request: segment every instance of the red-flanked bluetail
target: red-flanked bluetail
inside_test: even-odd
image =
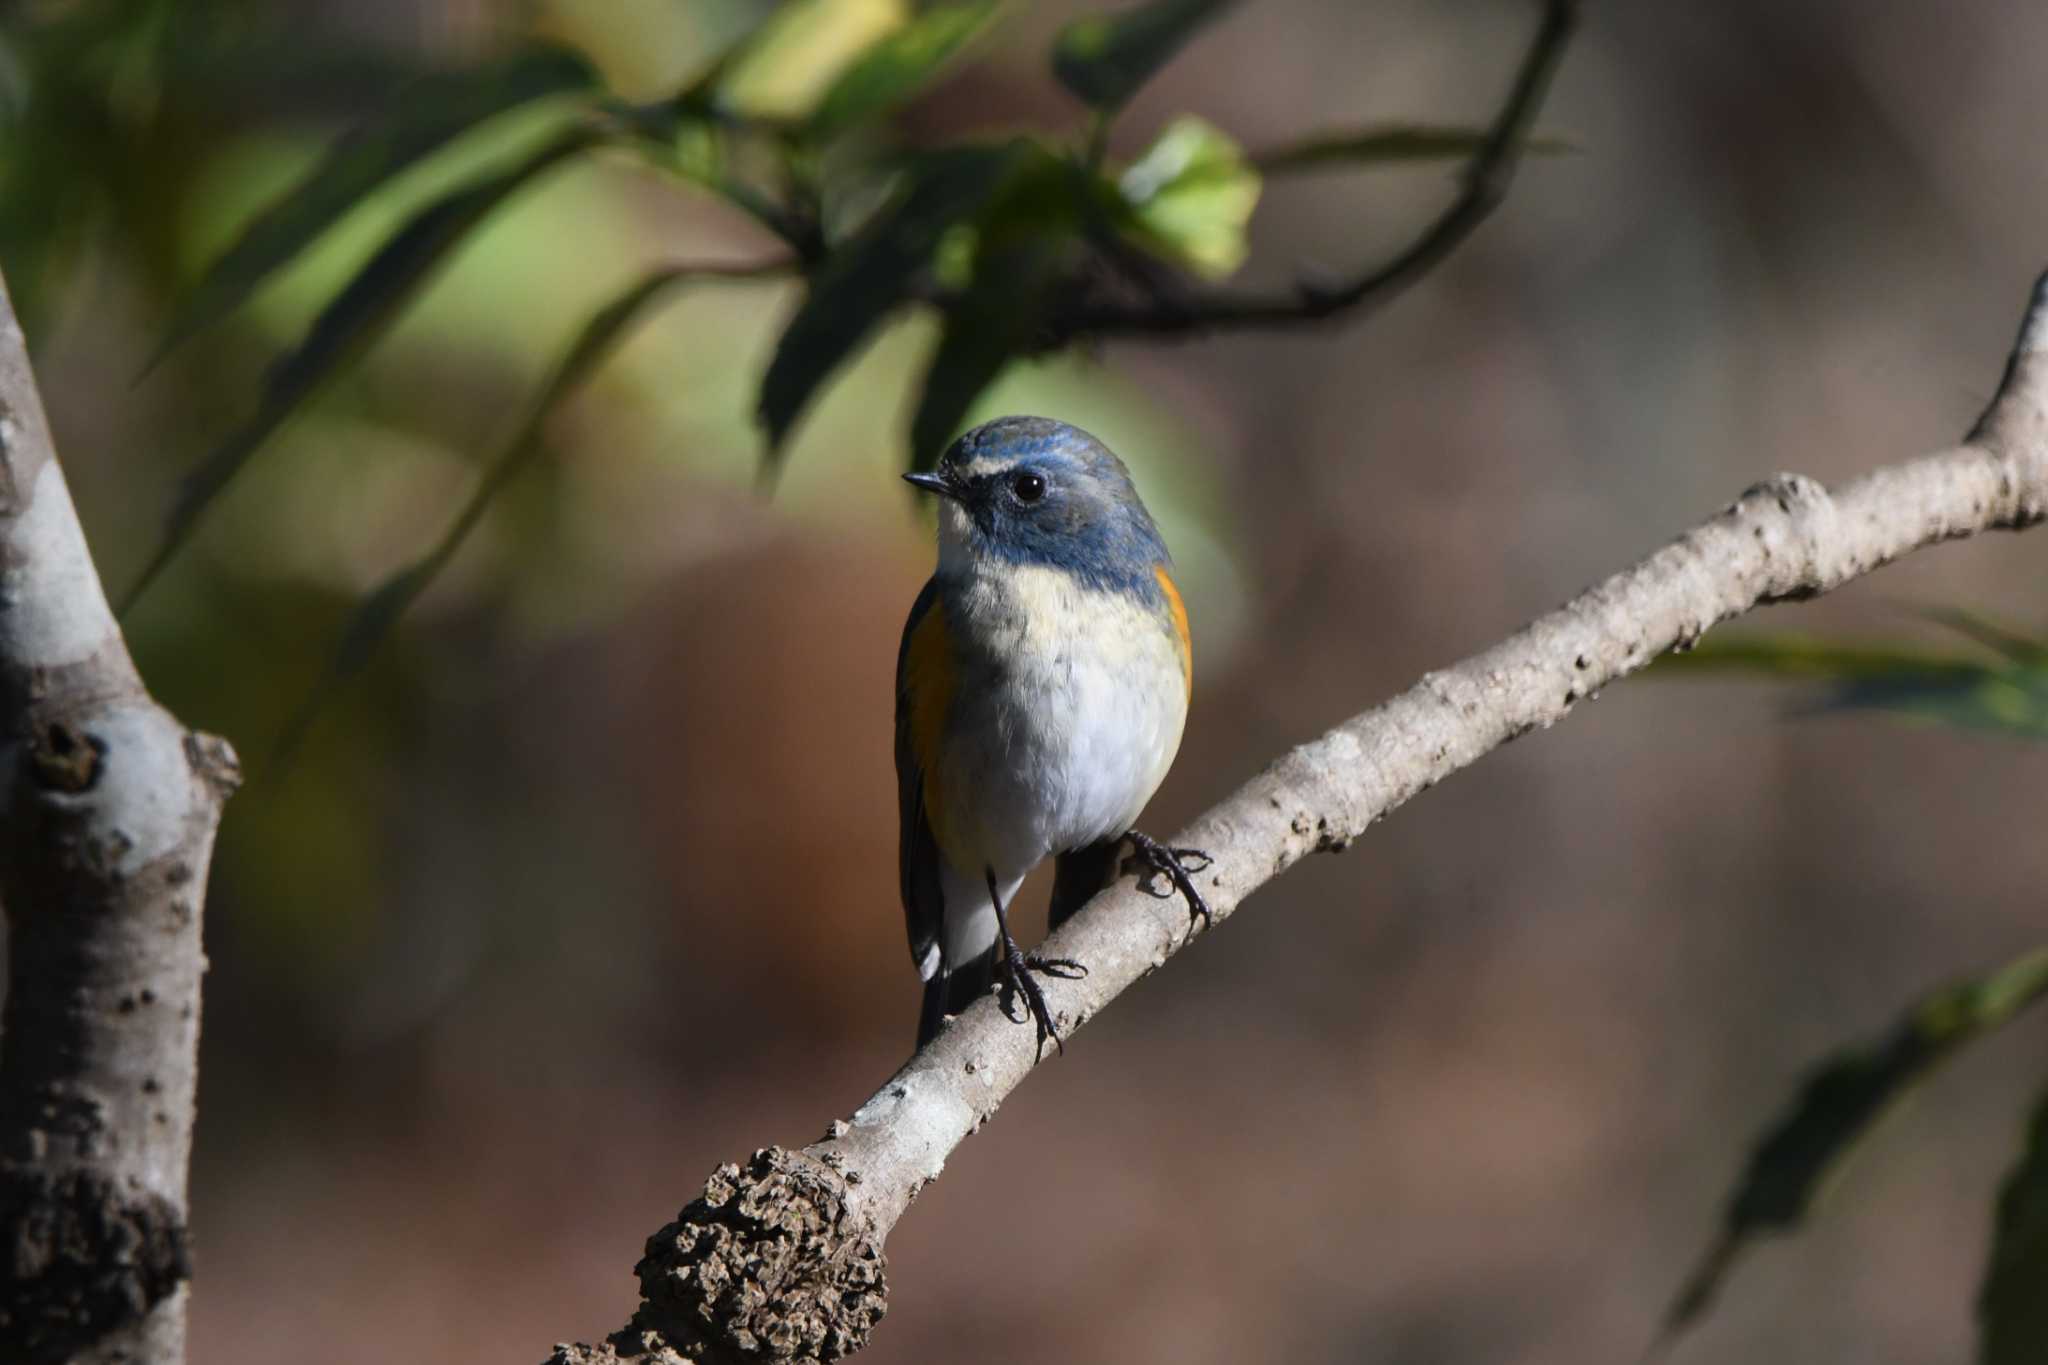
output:
[[[1008,928],[1008,906],[1025,875],[1049,854],[1057,858],[1049,922],[1055,928],[1116,876],[1119,846],[1130,841],[1143,865],[1187,898],[1193,917],[1209,914],[1184,865],[1204,855],[1164,847],[1132,827],[1176,757],[1192,691],[1189,622],[1164,543],[1122,462],[1090,434],[1051,419],[1012,416],[983,425],[955,441],[932,472],[904,476],[940,499],[937,570],[910,610],[898,658],[895,750],[901,812],[901,888],[912,958],[924,986],[919,1045],[1001,978],[1026,1005],[1043,1042],[1060,1036],[1032,973],[1080,974],[1083,963],[1023,956]]]

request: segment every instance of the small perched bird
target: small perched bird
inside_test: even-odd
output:
[[[895,753],[899,785],[901,890],[912,957],[924,985],[919,1046],[1001,977],[1025,1003],[1043,1042],[1063,1046],[1032,970],[1070,977],[1086,972],[1078,962],[1023,956],[1008,926],[1009,902],[1029,870],[1049,854],[1058,856],[1049,919],[1055,928],[1115,877],[1119,845],[1129,840],[1145,870],[1188,898],[1191,928],[1210,914],[1189,874],[1208,864],[1200,850],[1169,848],[1131,828],[1176,757],[1191,694],[1191,647],[1186,614],[1164,543],[1121,461],[1086,431],[1041,417],[1008,417],[977,427],[954,442],[933,471],[903,477],[940,498],[937,570],[911,607],[898,656]]]

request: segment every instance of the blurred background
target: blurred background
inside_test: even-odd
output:
[[[894,476],[932,321],[914,316],[882,336],[800,425],[776,496],[755,493],[754,387],[795,288],[717,284],[680,294],[545,429],[546,449],[365,673],[338,692],[288,771],[266,761],[361,594],[430,545],[588,311],[652,263],[764,260],[776,245],[739,214],[621,157],[571,165],[497,215],[382,344],[264,449],[129,624],[149,684],[187,723],[230,736],[255,774],[229,810],[214,871],[195,1197],[194,1361],[531,1360],[625,1321],[639,1246],[726,1158],[814,1138],[907,1055],[917,998],[896,899],[890,681],[901,618],[931,563],[930,529]],[[2048,753],[2005,738],[1794,710],[1798,694],[1766,683],[1636,680],[1416,802],[1339,857],[1312,860],[1093,1025],[965,1146],[888,1241],[895,1302],[868,1360],[1575,1362],[1634,1359],[1715,1218],[1747,1142],[1819,1054],[1881,1028],[1916,992],[2033,946],[2042,928]],[[1957,440],[1989,396],[2048,237],[2048,8],[1999,0],[1592,5],[1539,125],[1578,150],[1533,161],[1478,238],[1389,310],[1345,327],[1106,350],[1013,368],[975,411],[1051,413],[1095,431],[1129,459],[1184,568],[1198,672],[1186,746],[1147,823],[1170,832],[1284,749],[1506,633],[1783,468],[1831,481]],[[396,181],[233,318],[140,375],[179,295],[252,214],[410,78],[544,38],[582,50],[624,94],[670,90],[766,13],[745,0],[29,0],[0,6],[0,263],[24,313],[66,469],[110,589],[136,576],[182,473],[252,408],[264,368],[395,223],[474,167],[475,152],[436,158]],[[1916,1362],[1965,1356],[1994,1195],[2048,1045],[2037,1019],[1973,1049],[1888,1129],[1812,1232],[1755,1254],[1679,1359]],[[1196,41],[1121,119],[1111,153],[1131,156],[1174,114],[1194,110],[1250,146],[1376,121],[1485,122],[1536,19],[1518,0],[1257,0]],[[1254,218],[1248,279],[1352,268],[1401,245],[1455,189],[1444,165],[1274,181]],[[1949,602],[2038,628],[2048,539],[1993,537],[1932,552],[1765,624],[1842,636],[1914,637],[1910,605]],[[1069,5],[1041,4],[901,119],[912,136],[1082,124],[1043,56]]]

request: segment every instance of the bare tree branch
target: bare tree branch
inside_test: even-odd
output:
[[[0,899],[8,918],[8,985],[0,1028],[0,1360],[31,1365],[64,1361],[175,1365],[184,1357],[187,1169],[193,1119],[202,952],[199,926],[211,848],[222,804],[238,780],[234,754],[223,741],[189,732],[148,697],[105,600],[59,466],[4,281],[0,281]]]
[[[1407,691],[1285,755],[1171,841],[1212,852],[1203,890],[1219,925],[1256,889],[1313,852],[1341,850],[1402,803],[1513,739],[1566,717],[1575,705],[1669,650],[1689,648],[1709,627],[1761,605],[1817,596],[1922,547],[1992,529],[2024,529],[2048,518],[2048,274],[2038,282],[1999,391],[1963,445],[1871,473],[1832,494],[1807,477],[1785,473],[1750,489],[1720,514],[1490,649],[1422,679]],[[601,1345],[557,1347],[553,1365],[585,1365],[622,1360],[833,1359],[861,1348],[886,1306],[882,1240],[955,1147],[988,1120],[1034,1066],[1033,1030],[1006,1019],[993,995],[976,1003],[919,1052],[860,1109],[801,1152],[770,1147],[713,1174],[701,1197],[652,1237],[638,1269],[644,1301],[629,1325]],[[1086,978],[1045,980],[1047,999],[1070,1034],[1181,948],[1188,921],[1181,903],[1148,895],[1127,875],[1049,937],[1043,951],[1087,963]]]

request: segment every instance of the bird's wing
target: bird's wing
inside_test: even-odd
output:
[[[895,754],[899,790],[901,895],[906,917],[910,952],[922,980],[931,980],[939,970],[944,907],[939,852],[927,813],[925,772],[936,762],[936,738],[952,692],[952,658],[946,645],[943,607],[935,611],[936,579],[927,582],[910,610],[899,650],[896,679]]]

